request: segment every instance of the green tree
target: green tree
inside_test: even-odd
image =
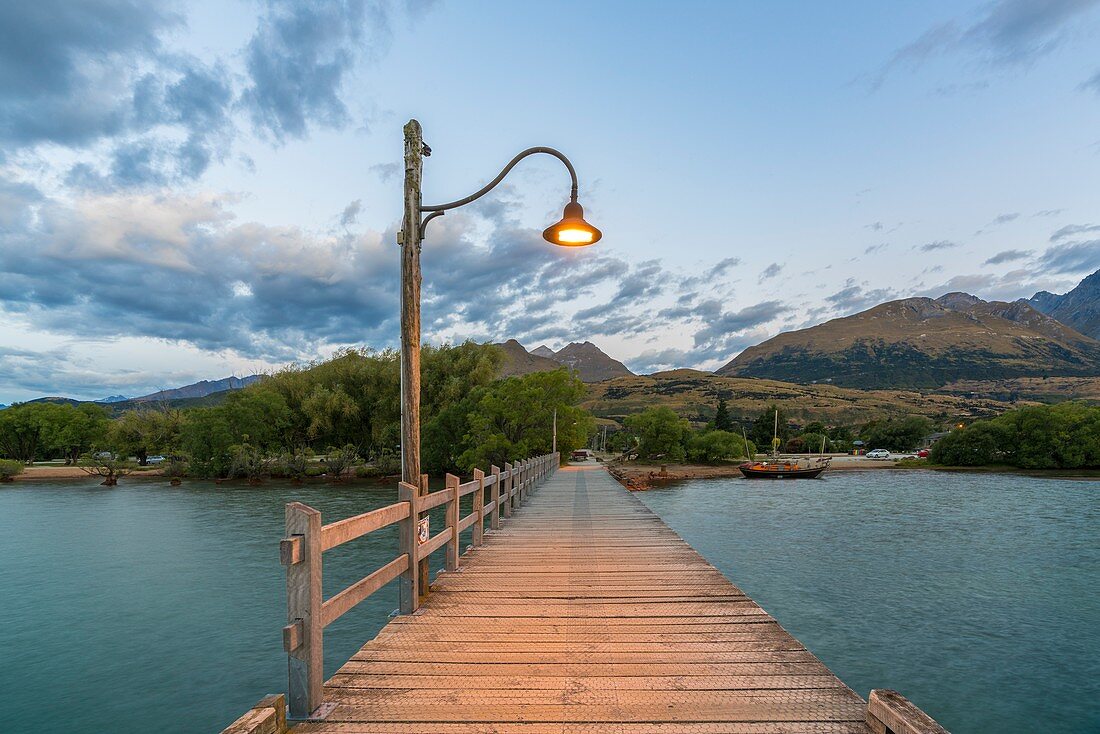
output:
[[[952,432],[935,443],[930,451],[929,460],[935,463],[957,466],[981,466],[1002,463],[1004,444],[1007,436],[1001,427],[991,422],[977,422],[970,427]]]
[[[754,420],[749,436],[754,445],[761,447],[766,447],[771,450],[773,442],[774,429],[776,425],[776,414],[778,410],[778,437],[780,446],[785,444],[791,435],[786,412],[773,403]]]
[[[185,420],[181,429],[181,445],[184,453],[189,457],[191,473],[201,478],[222,477],[227,476],[232,465],[233,447],[237,442],[229,423],[224,405],[210,408],[198,408],[187,411]]]
[[[933,431],[933,424],[926,418],[918,416],[911,416],[903,419],[892,418],[885,420],[873,421],[865,425],[862,431],[863,440],[873,448],[882,448],[893,451],[908,451],[920,445],[922,439]]]
[[[714,422],[714,428],[719,431],[729,432],[733,432],[735,427],[732,419],[730,415],[726,401],[721,396],[718,400]]]
[[[128,410],[112,422],[107,433],[107,447],[114,451],[128,457],[133,456],[137,459],[140,466],[145,466],[149,455],[158,453],[171,454],[180,450],[180,435],[185,418],[182,411],[164,404]]]
[[[0,412],[0,455],[25,463],[30,463],[38,457],[40,452],[48,447],[51,433],[58,429],[60,424],[57,418],[60,406],[48,402],[16,404]]]
[[[471,417],[478,409],[481,402],[489,392],[490,388],[476,387],[463,397],[439,410],[434,417],[426,421],[423,426],[421,443],[422,451],[421,460],[424,471],[433,474],[452,473],[460,470],[459,460],[463,453],[468,450],[471,431]]]
[[[249,444],[258,448],[266,454],[272,454],[293,447],[293,417],[284,397],[276,391],[268,389],[262,383],[254,389],[248,388],[228,394],[223,407],[223,412],[235,441]],[[308,411],[309,399],[303,407]]]
[[[993,419],[977,421],[967,427],[954,430],[934,445],[929,458],[934,462],[948,465],[971,466],[1003,464],[1030,469],[1075,469],[1100,467],[1100,408],[1073,402],[1067,402],[1055,405],[1030,406],[1011,411]]]
[[[487,389],[468,416],[468,432],[464,440],[465,448],[457,460],[459,468],[486,467],[550,452],[552,447],[553,415],[557,409],[558,451],[564,455],[583,446],[594,430],[594,421],[588,413],[576,405],[586,393],[584,383],[563,369],[503,379]]]
[[[65,457],[66,463],[75,465],[79,461],[79,457],[96,445],[102,445],[106,437],[110,421],[107,410],[102,406],[92,403],[83,403],[76,406],[57,406],[62,408],[63,422],[57,425],[50,435],[50,446]]]
[[[805,441],[799,436],[792,436],[782,447],[783,452],[793,454],[804,453],[807,451]]]
[[[628,416],[625,420],[625,426],[637,436],[639,443],[639,455],[644,458],[662,458],[672,462],[684,461],[685,453],[685,443],[690,433],[690,427],[687,420],[681,418],[667,406],[649,408],[640,414]]]
[[[755,451],[755,447],[750,443],[747,448],[742,437],[730,432],[718,430],[700,432],[692,435],[688,441],[687,452],[689,459],[703,463],[711,463],[738,458],[749,458]]]
[[[804,432],[799,436],[803,445],[803,451],[807,453],[821,453],[823,442],[825,447],[825,451],[831,451],[831,443],[823,433]]]

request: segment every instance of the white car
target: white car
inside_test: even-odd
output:
[[[868,452],[865,456],[869,459],[888,459],[892,456],[888,450],[880,449],[876,449]]]

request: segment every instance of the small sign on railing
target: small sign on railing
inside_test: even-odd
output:
[[[430,537],[429,528],[429,518],[421,518],[418,523],[418,542],[422,544],[428,541]]]

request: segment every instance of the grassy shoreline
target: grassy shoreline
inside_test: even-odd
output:
[[[739,462],[711,465],[687,464],[657,464],[649,462],[632,462],[607,467],[616,480],[632,491],[640,491],[685,480],[699,479],[740,478]],[[997,465],[969,467],[936,465],[922,459],[901,459],[892,461],[835,462],[829,471],[878,471],[882,470],[988,474],[1014,474],[1039,478],[1087,479],[1100,480],[1100,469],[1078,469],[1074,470],[1056,469],[1043,470],[1023,469],[1007,465]]]

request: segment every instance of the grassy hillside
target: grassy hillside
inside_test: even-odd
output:
[[[736,417],[755,417],[771,403],[780,405],[794,421],[820,420],[832,425],[861,424],[873,419],[896,416],[919,415],[940,421],[956,418],[970,419],[1001,414],[1013,406],[1003,401],[903,390],[860,390],[827,385],[803,385],[764,379],[728,377],[687,369],[681,369],[644,376],[624,377],[590,385],[583,406],[599,417],[618,418],[656,406],[667,406],[682,416],[700,422],[712,419],[718,396],[728,401],[730,413]]]
[[[965,294],[949,294],[939,299],[911,298],[882,304],[866,311],[809,328],[784,333],[746,350],[717,372],[724,375],[767,378],[800,382],[823,382],[860,388],[901,387],[930,389],[961,380],[1014,378],[1028,376],[1068,375],[1083,376],[1100,374],[1100,344],[1022,303],[985,302]]]
[[[1045,403],[1055,403],[1070,400],[1082,401],[1100,405],[1100,377],[1023,377],[1014,379],[994,380],[963,380],[950,383],[942,387],[938,392],[966,397],[981,396],[996,400],[1012,402],[1019,401],[1031,401]]]

